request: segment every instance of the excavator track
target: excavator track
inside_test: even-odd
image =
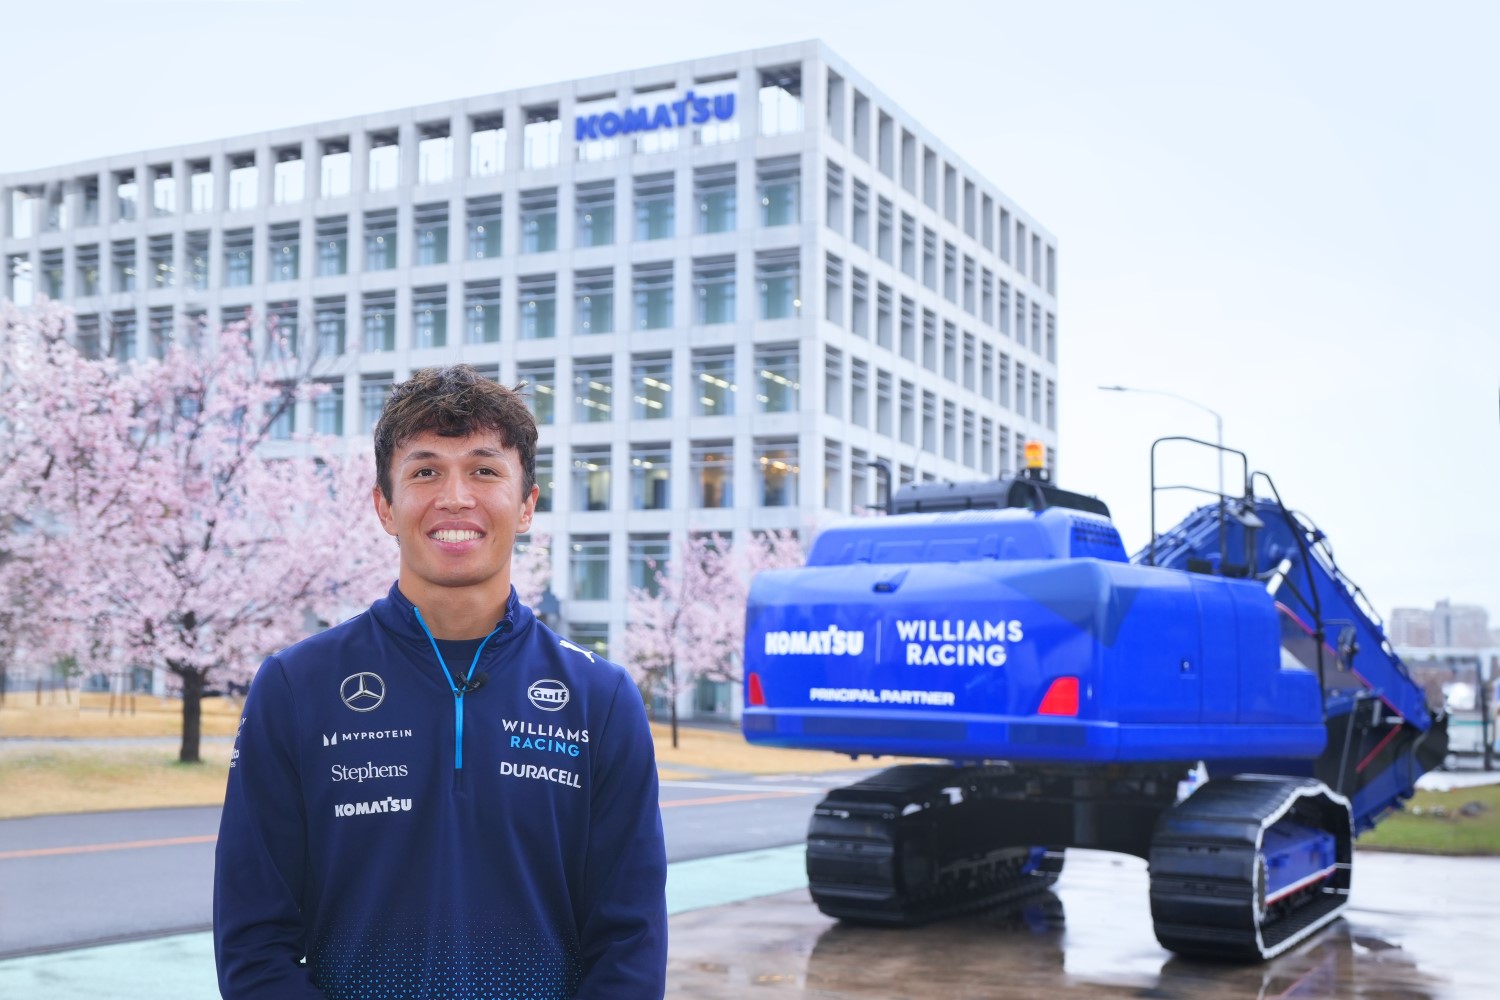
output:
[[[1016,780],[1005,768],[959,768],[941,765],[901,765],[849,786],[831,791],[814,812],[808,835],[807,868],[812,898],[823,913],[846,921],[910,926],[967,911],[991,908],[1048,888],[1056,881],[1063,864],[1063,852],[1024,846],[994,846],[992,825],[984,821],[985,809],[997,806],[994,796]]]
[[[1185,956],[1235,960],[1267,960],[1286,951],[1338,918],[1347,902],[1351,875],[1352,827],[1349,802],[1315,779],[1241,775],[1211,782],[1161,815],[1150,849],[1150,900],[1156,935],[1162,946]],[[1282,887],[1270,884],[1266,844],[1294,824],[1296,829],[1324,831],[1332,839],[1334,863],[1326,871]]]

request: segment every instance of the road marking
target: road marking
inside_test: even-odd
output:
[[[117,842],[60,847],[27,849],[0,852],[0,861],[6,860],[136,849],[161,847],[216,842],[217,834],[202,835],[123,842]]]

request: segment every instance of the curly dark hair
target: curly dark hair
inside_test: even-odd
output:
[[[468,364],[417,370],[407,380],[395,386],[373,431],[378,486],[388,503],[392,497],[391,462],[394,450],[422,433],[433,432],[446,437],[465,437],[477,431],[497,432],[503,447],[516,449],[523,472],[523,495],[528,495],[535,482],[535,458],[538,433],[535,420],[522,395],[526,382],[508,388],[483,376]]]

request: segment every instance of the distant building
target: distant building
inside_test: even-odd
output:
[[[1394,645],[1404,647],[1428,647],[1433,646],[1432,612],[1426,609],[1406,608],[1395,608],[1392,613],[1388,626],[1390,640]]]
[[[1398,608],[1393,610],[1389,625],[1389,636],[1394,645],[1400,647],[1441,647],[1453,649],[1478,649],[1500,645],[1500,629],[1494,632],[1490,629],[1488,612],[1482,607],[1474,605],[1456,605],[1445,599],[1438,602],[1433,609]]]

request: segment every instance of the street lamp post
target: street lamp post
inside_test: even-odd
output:
[[[1174,399],[1204,411],[1213,416],[1216,427],[1216,443],[1218,447],[1218,493],[1221,499],[1225,496],[1223,457],[1223,420],[1221,414],[1209,407],[1187,397],[1167,391],[1114,385],[1108,386],[1100,385],[1099,389],[1105,391],[1158,395]]]

